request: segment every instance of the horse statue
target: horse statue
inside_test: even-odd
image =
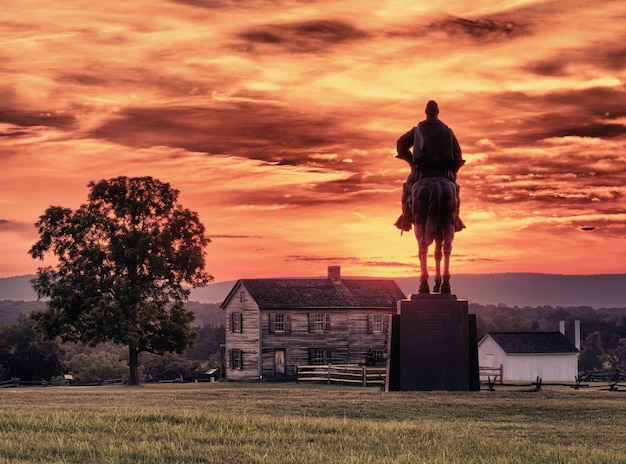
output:
[[[435,241],[434,257],[435,261],[435,284],[433,288],[434,293],[451,294],[449,265],[457,217],[457,185],[446,177],[422,177],[411,186],[411,201],[412,219],[414,230],[418,243],[418,252],[420,264],[420,277],[419,294],[430,294],[428,279],[427,256],[429,246]],[[443,277],[441,273],[441,261],[443,257]]]

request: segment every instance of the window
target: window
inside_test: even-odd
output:
[[[373,356],[375,361],[378,362],[383,361],[381,360],[385,359],[385,349],[374,349],[373,352]]]
[[[240,312],[232,312],[230,315],[230,328],[231,332],[242,332],[242,313]]]
[[[330,331],[330,313],[309,313],[309,332],[326,332]]]
[[[388,318],[388,314],[368,314],[368,333],[385,333],[387,328]]]
[[[233,369],[243,369],[243,351],[239,349],[233,349],[231,350],[230,351],[230,368]]]
[[[240,299],[240,302],[243,303],[245,302],[245,292],[243,291],[241,291],[239,295]]]
[[[275,317],[275,324],[274,331],[278,333],[283,333],[285,330],[285,315],[283,314],[276,314]]]
[[[269,319],[270,324],[269,329],[270,333],[275,334],[291,334],[291,315],[287,313],[269,313],[270,321]]]
[[[309,350],[309,365],[326,365],[330,359],[327,349],[314,348]]]

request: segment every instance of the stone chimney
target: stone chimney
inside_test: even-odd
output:
[[[339,266],[328,266],[328,279],[329,279],[335,282],[339,282],[341,279],[341,267]]]

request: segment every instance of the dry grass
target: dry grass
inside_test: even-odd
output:
[[[7,463],[259,463],[505,463],[553,462],[572,463],[607,463],[626,462],[626,396],[619,392],[575,391],[566,388],[545,390],[538,393],[502,392],[453,393],[382,393],[372,389],[318,385],[215,383],[211,384],[159,385],[136,387],[64,387],[0,390],[0,463]]]

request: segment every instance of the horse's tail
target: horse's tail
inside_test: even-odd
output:
[[[428,193],[429,199],[428,206],[428,212],[425,227],[424,235],[425,243],[430,244],[435,240],[441,221],[441,214],[443,191],[441,183],[437,182],[433,182],[429,184]]]

